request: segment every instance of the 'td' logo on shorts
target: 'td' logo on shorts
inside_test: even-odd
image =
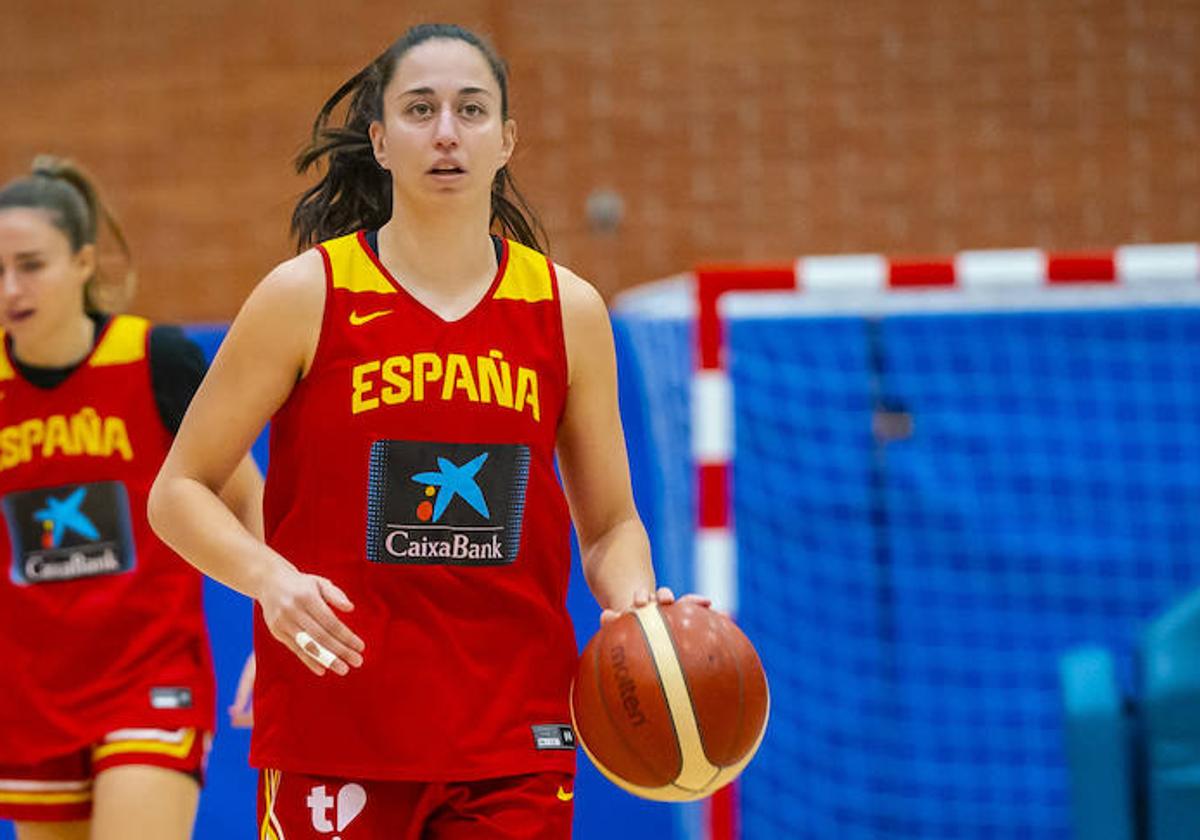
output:
[[[529,468],[529,447],[511,444],[470,444],[383,440],[371,444],[367,534],[367,558],[377,563],[415,564],[497,565],[515,562],[519,546]]]
[[[13,552],[10,577],[18,585],[36,584],[113,574],[131,570],[135,563],[127,493],[123,483],[112,481],[15,492],[4,497],[3,506]]]

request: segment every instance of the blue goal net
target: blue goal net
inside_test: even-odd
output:
[[[773,690],[769,734],[742,781],[742,826],[746,838],[1062,838],[1071,832],[1057,671],[1059,655],[1074,644],[1097,643],[1123,653],[1126,680],[1138,631],[1147,619],[1200,583],[1200,302],[1151,303],[1087,289],[973,303],[965,293],[902,296],[903,306],[823,306],[802,296],[736,295],[725,308],[727,358],[735,411],[732,506],[738,560],[739,621],[763,657]],[[683,568],[696,522],[688,411],[679,408],[691,370],[692,321],[633,307],[617,312],[624,354],[633,359],[647,406],[647,449],[656,467],[654,544],[659,563]]]

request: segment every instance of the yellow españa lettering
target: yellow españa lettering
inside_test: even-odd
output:
[[[126,424],[123,418],[116,416],[101,417],[93,407],[87,405],[72,415],[57,414],[42,418],[31,418],[18,423],[0,428],[0,470],[6,470],[31,461],[36,457],[49,458],[57,456],[75,457],[79,456],[110,457],[116,452],[124,461],[131,461],[134,455]]]
[[[527,404],[531,407],[533,415],[536,419],[540,418],[540,409],[537,386],[536,373],[525,368],[518,368],[517,392],[514,407],[519,413]]]
[[[493,349],[485,356],[469,357],[457,352],[443,356],[431,351],[367,361],[354,366],[351,372],[351,412],[357,414],[373,410],[383,405],[393,405],[439,398],[443,401],[465,400],[498,406],[520,412],[528,411],[540,423],[540,397],[538,372],[531,368],[515,366],[516,383],[514,388],[514,366],[504,359],[501,351]]]
[[[74,444],[77,450],[91,454],[99,454],[101,443],[101,420],[97,412],[90,407],[86,407],[71,418],[71,427]]]
[[[56,451],[69,455],[76,454],[74,443],[71,438],[69,425],[66,417],[62,415],[54,415],[46,419],[45,440],[43,446],[43,454],[48,457],[53,455]]]
[[[503,353],[498,350],[490,350],[488,357],[478,357],[477,362],[479,377],[481,402],[493,402],[493,395],[496,403],[507,408],[513,408],[511,368],[508,362],[503,360]]]
[[[478,390],[471,372],[467,357],[461,354],[453,353],[448,355],[442,396],[443,401],[453,399],[455,389],[460,389],[464,391],[471,402],[479,402]]]
[[[411,370],[411,362],[409,358],[404,356],[393,356],[384,361],[382,368],[382,378],[388,384],[381,389],[381,397],[384,403],[391,405],[402,403],[408,400],[411,395],[411,384],[406,376]]]
[[[358,413],[379,407],[379,398],[364,396],[373,388],[373,383],[366,378],[381,367],[377,360],[355,366],[352,372],[352,413]]]
[[[123,419],[116,417],[106,417],[104,421],[104,446],[108,452],[119,452],[126,461],[132,460],[133,454]]]

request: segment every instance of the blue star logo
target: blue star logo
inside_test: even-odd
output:
[[[439,488],[435,500],[432,521],[438,521],[456,495],[460,497],[484,518],[490,518],[489,510],[483,494],[474,478],[490,454],[485,452],[462,465],[456,465],[447,459],[439,456],[437,460],[438,472],[429,471],[417,473],[411,477],[413,481]]]
[[[34,516],[38,521],[52,523],[51,547],[56,548],[60,546],[65,532],[70,530],[89,540],[97,540],[101,537],[95,526],[80,509],[82,503],[86,495],[86,487],[80,487],[64,499],[48,498],[45,507],[35,512]]]

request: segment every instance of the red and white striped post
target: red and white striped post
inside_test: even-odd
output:
[[[804,257],[791,264],[701,267],[696,271],[697,343],[692,384],[692,451],[696,469],[698,515],[694,561],[696,590],[711,597],[715,607],[734,616],[738,610],[737,565],[730,478],[734,449],[734,415],[719,302],[725,293],[786,290],[862,294],[924,289],[1001,290],[1077,284],[1118,284],[1126,286],[1182,284],[1193,285],[1200,281],[1200,243],[1170,245],[1130,245],[1096,253],[1047,253],[1038,249],[964,251],[952,256],[926,259],[891,258],[876,254]],[[736,782],[710,798],[705,822],[709,840],[736,840],[740,834]]]
[[[724,341],[718,309],[719,300],[726,292],[793,288],[795,273],[791,265],[754,268],[703,268],[697,271],[695,288],[698,298],[696,366],[692,386],[692,450],[697,469],[698,515],[695,555],[695,590],[712,598],[714,607],[735,616],[737,608],[737,579],[729,474],[734,446],[732,394],[724,357]],[[710,840],[735,840],[740,834],[736,781],[707,799],[705,824]]]

